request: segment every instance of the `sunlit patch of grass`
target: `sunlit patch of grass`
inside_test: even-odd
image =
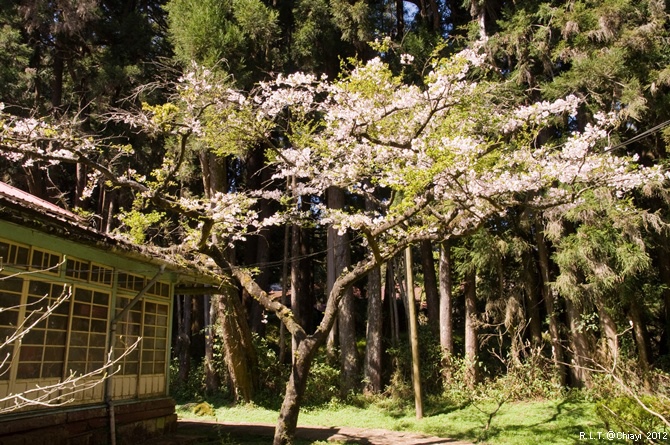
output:
[[[492,401],[455,405],[447,401],[432,400],[425,410],[426,416],[420,420],[415,419],[412,403],[390,404],[382,399],[366,404],[359,403],[355,406],[338,403],[331,403],[321,407],[302,410],[299,419],[299,425],[309,426],[375,428],[399,431],[412,431],[442,437],[493,445],[573,444],[580,441],[580,433],[596,435],[599,431],[605,435],[607,431],[596,415],[594,402],[580,398],[569,397],[551,400],[506,403],[492,416],[498,405]],[[216,418],[221,421],[261,423],[276,423],[278,412],[251,405],[221,406],[216,408]]]

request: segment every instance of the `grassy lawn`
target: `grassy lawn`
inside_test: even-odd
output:
[[[310,426],[379,428],[400,431],[411,431],[485,444],[502,445],[574,444],[580,442],[580,433],[596,437],[599,431],[604,435],[607,431],[595,414],[595,403],[583,400],[569,399],[507,403],[491,418],[489,429],[485,428],[491,414],[498,404],[487,402],[459,407],[434,402],[426,408],[424,419],[416,420],[412,410],[380,402],[359,407],[334,403],[323,407],[301,410],[299,425]],[[205,416],[222,421],[260,423],[276,423],[277,411],[251,405],[229,406],[215,406],[214,416]],[[196,417],[189,410],[179,409],[178,414],[184,418]],[[613,440],[607,443],[621,443]],[[248,444],[254,442],[238,442]]]

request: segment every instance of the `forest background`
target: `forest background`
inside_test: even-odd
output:
[[[88,216],[99,230],[173,251],[183,246],[212,260],[230,284],[219,295],[177,297],[174,348],[176,394],[190,395],[194,388],[238,400],[275,403],[289,377],[295,390],[284,399],[286,425],[277,432],[289,439],[301,404],[398,391],[407,399],[410,376],[408,288],[419,288],[419,351],[424,394],[467,393],[480,385],[516,388],[504,400],[554,396],[567,388],[616,387],[607,404],[615,419],[630,399],[668,428],[667,376],[670,366],[670,272],[666,190],[656,176],[640,177],[629,186],[606,186],[591,178],[558,200],[539,202],[535,199],[560,181],[486,197],[494,211],[454,227],[449,208],[428,204],[427,183],[407,166],[403,187],[396,187],[384,167],[366,174],[388,182],[351,185],[325,181],[318,170],[301,177],[299,156],[287,158],[289,144],[308,146],[319,139],[329,89],[348,84],[357,95],[370,91],[361,74],[366,72],[391,94],[431,88],[431,69],[456,67],[452,85],[459,85],[462,63],[473,63],[463,74],[474,89],[449,90],[461,100],[450,104],[453,135],[484,134],[485,147],[505,160],[475,159],[474,170],[514,169],[531,161],[516,156],[528,147],[562,147],[599,124],[602,113],[617,113],[592,151],[626,172],[665,167],[670,84],[668,10],[664,1],[388,1],[300,0],[286,2],[191,0],[151,1],[0,1],[0,100],[3,104],[2,180]],[[46,140],[71,154],[58,159],[16,145],[16,122],[32,119],[47,128],[72,131],[67,138],[50,135],[28,141],[38,147]],[[513,137],[484,127],[504,110],[540,109],[538,120]],[[396,121],[356,136],[392,150],[405,148],[389,135],[403,131]],[[211,232],[211,205],[242,208],[229,228]],[[312,94],[267,112],[275,92],[284,90]],[[381,227],[351,218],[376,212],[396,225]],[[328,174],[342,174],[332,164],[348,155],[328,153],[331,163],[313,164]],[[250,118],[244,97],[267,111]],[[576,104],[554,111],[545,107],[571,97]],[[81,150],[88,138],[74,135],[94,135],[98,150]],[[197,130],[189,119],[195,116],[216,129]],[[290,357],[303,345],[305,362],[299,367]],[[243,191],[254,202],[221,199]],[[271,225],[245,220],[252,212],[255,220],[277,216]],[[106,176],[110,165],[127,176]],[[467,49],[480,56],[459,62]],[[227,98],[221,109],[212,90]],[[290,77],[295,72],[314,73],[315,77]],[[398,108],[376,116],[381,123]],[[309,370],[318,376],[307,387]],[[640,398],[647,388],[657,393]]]

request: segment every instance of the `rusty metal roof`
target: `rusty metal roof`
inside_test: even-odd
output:
[[[3,182],[0,182],[0,198],[7,200],[13,201],[18,204],[20,203],[26,206],[42,212],[70,220],[74,222],[83,223],[84,219],[72,212],[62,208],[52,203],[37,197]]]

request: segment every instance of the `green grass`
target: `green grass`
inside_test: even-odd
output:
[[[595,403],[578,398],[564,398],[564,399],[507,403],[492,418],[489,428],[485,428],[490,414],[498,406],[493,402],[485,402],[461,407],[433,401],[425,410],[425,417],[419,421],[415,419],[412,407],[404,406],[385,401],[371,404],[358,403],[365,406],[354,406],[335,403],[323,407],[301,410],[299,425],[332,427],[343,426],[420,432],[426,434],[491,445],[575,444],[580,442],[580,432],[595,435],[608,432],[595,413]],[[215,418],[220,421],[263,423],[276,423],[277,411],[250,405],[218,406],[215,410]],[[178,410],[181,417],[195,417],[187,411]],[[254,442],[240,442],[246,444]]]

